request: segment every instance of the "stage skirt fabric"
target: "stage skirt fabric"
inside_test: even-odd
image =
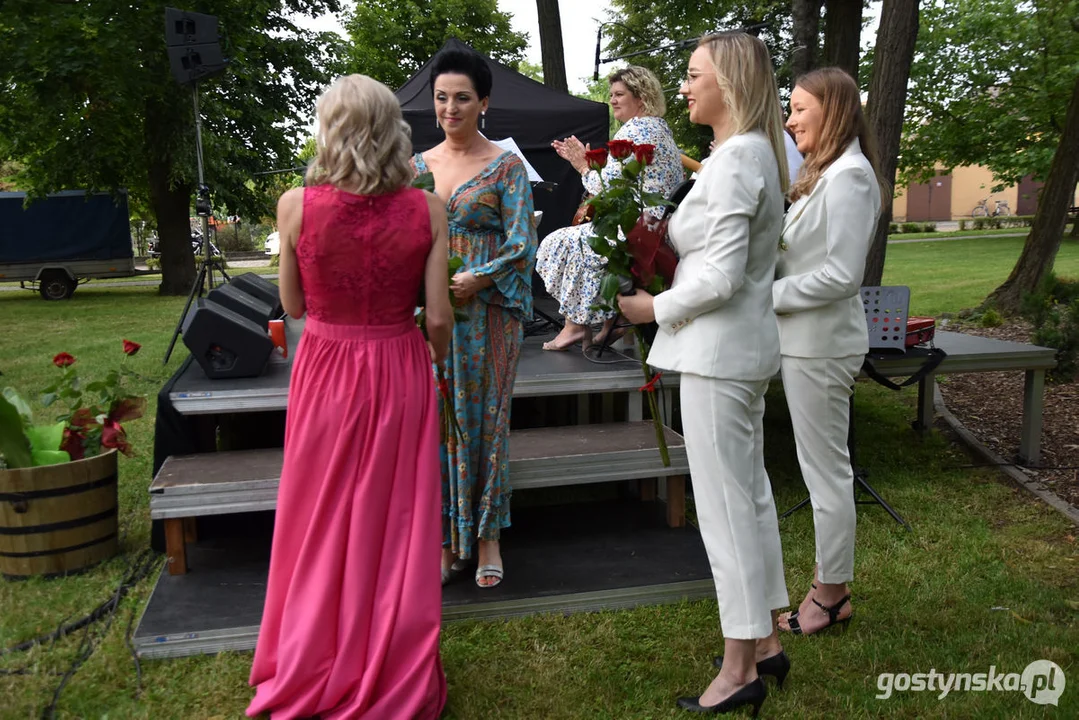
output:
[[[440,572],[441,504],[437,406],[428,350],[419,330],[411,322],[390,326],[333,325],[308,318],[297,352],[291,380],[284,453],[266,601],[250,681],[258,690],[246,713],[253,717],[266,712],[273,718],[404,720],[437,718],[445,703],[446,687],[438,651],[441,610]]]

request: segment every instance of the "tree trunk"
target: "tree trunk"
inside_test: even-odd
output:
[[[537,4],[539,31],[544,81],[544,85],[568,94],[568,88],[558,0],[536,0]]]
[[[792,77],[796,81],[798,77],[815,68],[819,42],[820,11],[824,0],[793,0],[792,4],[793,20],[793,36],[794,48],[792,54]]]
[[[153,161],[149,169],[150,202],[157,221],[162,278],[160,295],[186,295],[190,290],[196,275],[194,256],[191,246],[191,233],[189,217],[193,188],[173,186],[170,180],[170,163],[166,158]]]
[[[866,111],[870,125],[877,139],[880,164],[880,175],[891,185],[886,193],[874,237],[867,255],[863,286],[880,286],[884,266],[888,230],[892,217],[893,193],[908,83],[919,26],[919,0],[884,0],[878,32]]]
[[[1017,313],[1023,293],[1035,292],[1052,268],[1063,237],[1068,211],[1072,204],[1077,180],[1079,176],[1079,76],[1077,76],[1068,108],[1062,134],[1045,184],[1041,191],[1037,210],[1030,233],[1027,237],[1022,253],[1007,280],[989,295],[985,304],[994,306],[1006,313]]]
[[[860,39],[863,5],[862,0],[826,0],[826,18],[824,36],[824,63],[841,68],[850,74],[857,80],[859,75]]]

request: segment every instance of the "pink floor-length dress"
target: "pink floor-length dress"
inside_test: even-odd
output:
[[[360,196],[325,185],[305,189],[302,230],[296,250],[308,313],[304,332],[296,352],[290,385],[284,453],[265,606],[250,681],[258,690],[246,714],[268,713],[274,718],[405,720],[436,718],[445,704],[446,686],[438,651],[441,614],[440,559],[441,503],[437,404],[428,348],[412,317],[432,241],[426,200],[422,192],[409,188],[381,196]]]

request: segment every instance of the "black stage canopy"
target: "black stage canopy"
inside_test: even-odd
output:
[[[595,147],[604,146],[608,139],[608,108],[606,104],[582,99],[553,90],[479,53],[489,64],[494,79],[484,133],[491,141],[512,138],[544,181],[558,183],[552,191],[537,190],[534,195],[536,209],[545,212],[539,232],[540,239],[553,230],[569,225],[584,191],[578,173],[550,147],[552,141],[573,135]],[[405,119],[411,127],[414,151],[423,152],[442,141],[444,134],[436,125],[430,77],[431,59],[397,91]],[[442,49],[473,49],[459,40],[449,39]]]

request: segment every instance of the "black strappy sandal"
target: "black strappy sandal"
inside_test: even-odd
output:
[[[845,631],[854,614],[839,620],[838,615],[841,608],[850,601],[851,596],[849,593],[838,602],[830,607],[826,606],[811,598],[811,601],[830,617],[828,624],[811,634],[816,634],[835,626],[840,626]],[[798,612],[796,611],[786,620],[791,632],[796,635],[804,635],[798,620]]]

